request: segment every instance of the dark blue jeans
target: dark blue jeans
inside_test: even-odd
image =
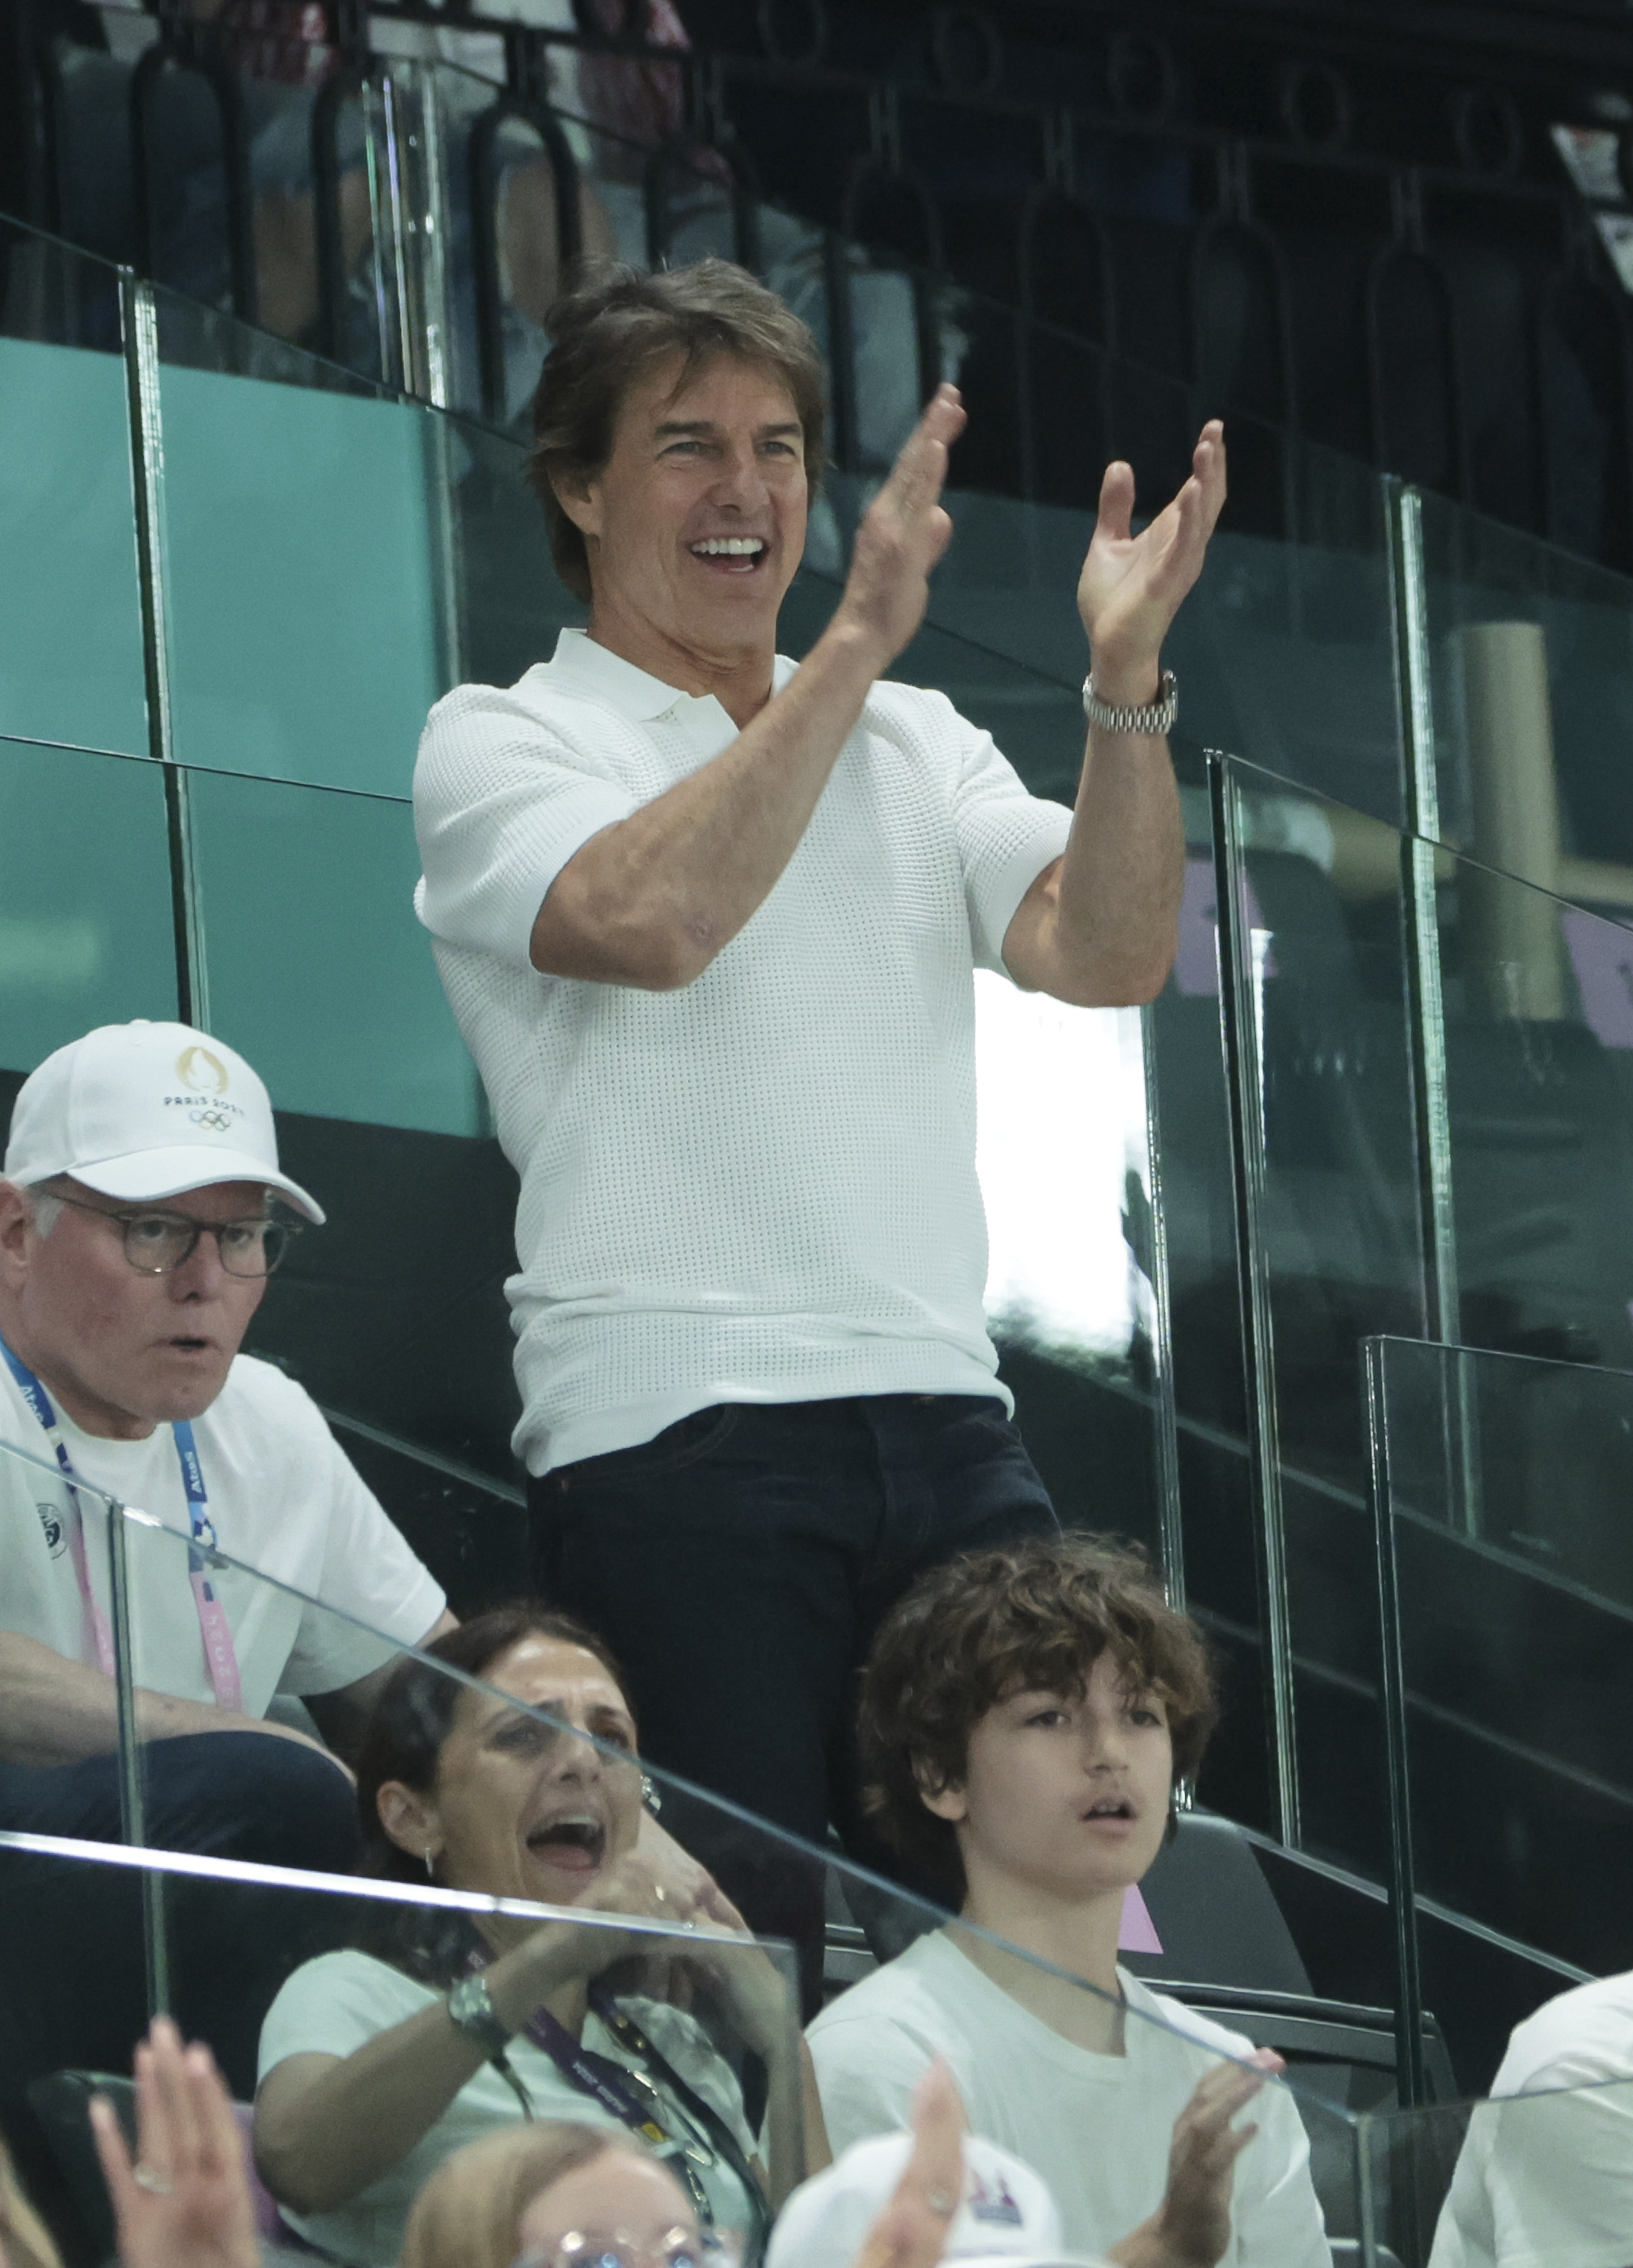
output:
[[[63,2067],[129,2073],[133,2047],[149,2022],[140,1874],[128,1868],[0,1848],[0,2122],[35,2197],[72,2258],[86,2257],[86,2242],[26,2095],[29,2082]],[[151,1847],[342,1874],[351,1872],[361,1848],[355,1794],[340,1771],[311,1749],[273,1735],[223,1731],[151,1742],[144,1750],[147,1837]],[[260,2024],[280,1984],[294,1965],[339,1941],[349,1917],[348,1898],[167,1876],[165,1895],[172,2012],[188,2036],[207,2041],[240,2100],[253,2095]],[[117,1757],[104,1755],[48,1770],[0,1764],[0,1829],[110,1843],[121,1840]]]
[[[853,1857],[896,1876],[901,1868],[861,1815],[854,1734],[857,1677],[884,1616],[923,1571],[954,1554],[1058,1528],[1048,1495],[1001,1403],[988,1396],[891,1395],[770,1405],[727,1403],[693,1414],[644,1444],[560,1469],[529,1484],[536,1585],[544,1598],[582,1616],[622,1660],[648,1759],[820,1845],[832,1822]],[[719,1815],[670,1801],[663,1821],[705,1861],[755,1927],[819,1948],[824,1923],[820,1870],[772,1853]]]

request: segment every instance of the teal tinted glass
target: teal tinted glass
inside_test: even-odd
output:
[[[5,281],[0,284],[0,517],[7,534],[0,553],[0,733],[145,755],[148,737],[126,377],[116,270],[106,264],[0,218]]]
[[[445,1133],[474,1133],[482,1124],[476,1077],[440,989],[428,936],[416,921],[412,900],[419,867],[409,807],[401,801],[197,771],[188,776],[188,797],[210,1027],[253,1061],[283,1110]]]
[[[164,771],[150,760],[0,740],[0,1067],[30,1071],[46,1055],[95,1026],[136,1018],[173,1019],[177,1012],[176,962]]]
[[[425,711],[450,681],[451,566],[446,521],[450,432],[428,411],[391,397],[263,334],[159,294],[160,401],[164,427],[164,560],[173,750],[178,760],[222,770],[395,794],[406,793]]]

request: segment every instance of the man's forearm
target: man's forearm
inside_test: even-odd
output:
[[[1089,736],[1070,842],[1060,868],[1056,949],[1063,967],[1099,1005],[1138,1005],[1153,998],[1166,982],[1175,952],[1184,865],[1183,821],[1166,739],[1100,731],[1097,726]]]
[[[666,990],[692,982],[756,912],[788,865],[886,658],[875,640],[856,625],[836,619],[791,681],[721,755],[637,811],[594,836],[566,865],[545,898],[533,931],[531,954],[535,968],[560,976]]]
[[[1178,913],[1183,879],[1184,838],[1177,788],[1165,739],[1096,731],[1090,735],[1067,850],[1037,879],[1019,908],[1004,942],[1004,961],[1016,982],[1079,1006],[1134,1006],[1154,998],[1166,981],[1176,949]]]
[[[41,1643],[18,1634],[0,1632],[0,1757],[10,1763],[43,1769],[115,1751],[119,1738],[117,1697],[114,1681],[98,1669],[66,1659]],[[138,1688],[136,1694],[136,1731],[142,1740],[156,1740],[208,1731],[257,1729],[275,1733],[279,1729],[216,1708]]]

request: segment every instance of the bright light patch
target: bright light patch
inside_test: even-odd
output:
[[[977,1167],[988,1220],[990,1251],[985,1307],[995,1332],[1061,1355],[1124,1356],[1131,1344],[1140,1292],[1122,1226],[1125,1174],[1131,1163],[1141,1173],[1145,1116],[1138,1011],[1084,1010],[1019,990],[992,972],[976,972]]]

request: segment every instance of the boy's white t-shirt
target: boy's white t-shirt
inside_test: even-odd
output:
[[[289,2057],[309,2052],[346,2057],[384,2032],[435,2004],[441,1995],[387,1963],[357,1948],[321,1955],[292,1972],[262,2023],[259,2058],[260,2080]],[[388,2268],[399,2259],[408,2212],[425,2181],[453,2150],[524,2116],[519,2096],[489,2063],[459,2091],[442,2116],[395,2167],[345,2205],[328,2213],[283,2216],[308,2242],[359,2268]],[[694,2018],[663,2002],[631,1997],[620,2003],[672,2068],[728,2125],[747,2157],[757,2146],[744,2121],[741,2095],[730,2069]],[[616,2127],[614,2115],[575,2087],[547,2053],[520,2035],[506,2048],[507,2059],[526,2089],[534,2117]],[[720,2227],[746,2234],[750,2208],[739,2177],[711,2147],[712,2162],[698,2167]],[[587,2017],[582,2043],[611,2061],[630,2066],[632,2058],[593,2014]],[[670,2135],[711,2140],[660,2083]]]
[[[1622,1972],[1559,1994],[1515,2029],[1491,2089],[1492,2101],[1475,2109],[1436,2234],[1430,2268],[1629,2268],[1633,2262],[1633,1972]]]
[[[210,1576],[232,1631],[246,1715],[263,1716],[275,1694],[318,1695],[341,1689],[381,1667],[401,1644],[418,1642],[442,1613],[445,1597],[342,1453],[310,1396],[270,1364],[241,1354],[233,1362],[220,1395],[192,1425],[218,1548],[232,1558],[323,1603],[318,1608],[229,1566]],[[205,1705],[214,1702],[188,1565],[189,1512],[171,1425],[134,1442],[86,1434],[58,1408],[57,1421],[76,1472],[89,1487],[77,1492],[92,1594],[106,1613],[110,1606],[107,1514],[95,1489],[151,1515],[167,1534],[125,1521],[136,1683],[151,1690]],[[97,1663],[70,1547],[75,1507],[47,1437],[4,1363],[0,1369],[0,1630],[31,1638],[70,1660]]]
[[[552,977],[531,967],[530,933],[548,887],[582,845],[723,754],[739,730],[717,699],[681,694],[572,630],[553,655],[508,688],[463,685],[430,711],[416,766],[414,809],[424,875],[416,896],[454,1014],[483,1079],[501,1143],[521,1179],[511,1304],[524,1411],[512,1444],[532,1474],[642,1442],[693,1411],[724,1402],[776,1403],[891,1393],[988,1395],[1009,1410],[983,1310],[988,1244],[975,1167],[975,968],[1003,971],[1003,939],[1022,897],[1067,843],[1072,814],[1029,793],[989,738],[938,692],[875,683],[788,865],[754,915],[695,982],[668,991]],[[779,658],[774,686],[785,687],[796,665]]]
[[[844,1993],[812,2022],[807,2036],[835,2154],[858,2139],[908,2126],[914,2088],[934,2057],[945,2058],[960,2087],[972,2130],[1017,2153],[1042,2176],[1059,2205],[1068,2248],[1090,2256],[1106,2253],[1158,2209],[1166,2189],[1173,2126],[1201,2078],[1225,2056],[1251,2055],[1252,2043],[1118,1971],[1129,2011],[1122,2057],[1090,2052],[1053,2032],[970,1961],[945,1932],[934,1932]],[[1320,2209],[1310,2178],[1308,2142],[1292,2094],[1274,2083],[1265,2086],[1244,2116],[1260,2129],[1236,2162],[1229,2268],[1331,2268]]]

